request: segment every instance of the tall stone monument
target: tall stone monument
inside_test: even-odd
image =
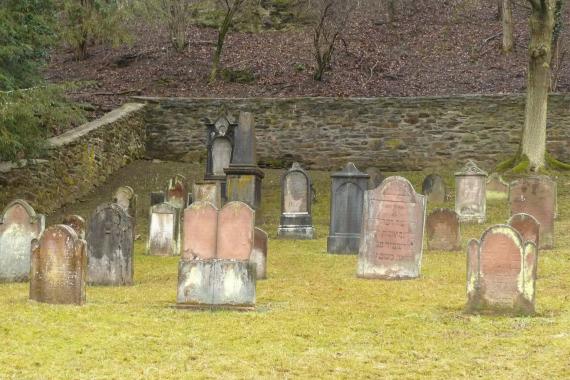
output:
[[[366,191],[363,214],[363,223],[360,244],[357,273],[358,277],[367,278],[394,279],[408,279],[420,277],[423,246],[424,227],[426,212],[426,203],[425,196],[417,194],[409,181],[401,177],[388,177],[377,189]]]
[[[327,241],[327,252],[338,254],[354,254],[358,253],[362,221],[362,216],[364,200],[364,195],[368,188],[369,174],[364,173],[359,171],[353,163],[348,163],[344,169],[331,175],[331,189],[330,222],[329,235]]]
[[[455,173],[456,188],[455,209],[459,217],[462,222],[472,222],[483,223],[486,218],[486,185],[487,173],[479,168],[474,161],[469,160],[461,171]]]
[[[234,149],[230,166],[224,169],[227,180],[227,197],[228,201],[240,201],[245,203],[252,207],[255,212],[257,223],[262,223],[263,217],[261,206],[261,185],[264,174],[261,169],[257,166],[256,151],[255,122],[253,114],[248,112],[240,112],[238,127],[235,131]]]
[[[312,216],[311,211],[312,201],[311,180],[307,172],[301,168],[300,164],[294,162],[292,167],[281,177],[281,211],[280,224],[278,228],[278,237],[289,239],[298,239],[302,240],[313,239],[315,236],[315,231],[312,222]]]
[[[214,121],[206,120],[207,132],[207,152],[206,173],[204,177],[204,181],[213,181],[218,183],[220,187],[222,200],[226,201],[226,176],[224,169],[229,167],[231,162],[234,146],[234,134],[237,124],[228,116],[225,113]]]
[[[43,215],[37,214],[29,204],[23,200],[18,199],[13,201],[7,205],[0,216],[0,282],[21,282],[29,280],[30,269],[31,247],[32,240],[39,238],[44,230],[45,223],[45,219]]]

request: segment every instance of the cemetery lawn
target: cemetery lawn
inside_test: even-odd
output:
[[[161,189],[169,176],[178,172],[194,180],[204,173],[200,166],[180,163],[156,163],[137,161],[122,169],[105,184],[84,199],[50,216],[47,223],[58,222],[64,213],[77,213],[87,218],[97,204],[109,200],[114,189],[121,185],[132,185],[139,195],[135,271],[136,286],[120,288],[87,287],[87,304],[82,307],[45,305],[28,301],[28,284],[0,284],[0,379],[142,379],[217,378],[428,378],[552,379],[570,378],[570,174],[558,177],[559,217],[556,224],[556,250],[540,252],[537,288],[537,316],[529,317],[468,315],[464,313],[466,260],[464,252],[448,253],[424,250],[422,276],[419,280],[397,281],[362,280],[355,277],[357,256],[334,256],[326,253],[329,206],[329,172],[311,172],[318,194],[318,202],[314,206],[314,219],[319,239],[312,241],[275,241],[280,208],[279,170],[267,170],[263,185],[266,223],[263,227],[270,235],[268,279],[257,284],[257,310],[253,312],[190,312],[173,309],[176,293],[178,259],[144,256],[148,216],[148,191]],[[469,225],[462,229],[463,247],[469,238],[480,238],[485,226],[508,219],[506,202],[491,201],[488,205],[489,223],[483,226]],[[418,192],[426,172],[399,173],[410,179]],[[449,186],[453,184],[450,170],[445,177]]]

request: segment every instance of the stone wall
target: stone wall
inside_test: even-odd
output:
[[[49,140],[49,148],[45,157],[37,160],[22,161],[16,164],[10,163],[0,163],[0,207],[17,198],[22,198],[30,202],[36,211],[47,213],[79,198],[106,180],[108,176],[131,160],[144,156],[146,136],[143,115],[144,104],[129,103],[105,115],[101,119],[88,123]]]
[[[145,114],[147,126],[147,157],[154,158],[189,161],[205,158],[206,128],[202,118],[215,118],[223,105],[236,118],[239,110],[254,112],[257,122],[258,154],[261,166],[283,167],[295,159],[312,169],[338,169],[350,160],[362,167],[375,166],[388,171],[423,169],[429,167],[452,166],[469,158],[477,160],[488,169],[501,160],[514,153],[518,145],[524,118],[525,95],[483,96],[467,96],[406,98],[302,98],[198,99],[170,98],[135,98],[148,103]],[[559,159],[570,162],[570,95],[557,94],[551,96],[549,105],[548,148]]]

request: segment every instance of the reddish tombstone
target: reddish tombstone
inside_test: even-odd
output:
[[[257,279],[267,279],[267,264],[268,242],[268,236],[266,232],[259,228],[255,228],[254,247],[250,259],[251,262],[255,264],[256,267]]]
[[[208,202],[195,202],[184,211],[184,218],[182,260],[190,260],[199,259],[206,260],[216,258],[217,242],[218,211],[215,206]]]
[[[225,259],[249,260],[253,248],[254,236],[255,213],[253,209],[243,202],[230,202],[223,207],[220,211],[218,217],[217,248],[217,257]]]
[[[428,240],[428,249],[432,250],[449,251],[455,251],[460,250],[461,241],[460,228],[460,223],[459,218],[456,212],[452,210],[439,208],[435,210],[427,217],[426,226]]]
[[[33,239],[39,238],[44,229],[44,216],[40,214],[36,214],[32,207],[23,200],[16,200],[7,205],[0,217],[0,282],[19,282],[28,280],[30,271],[30,261],[31,243]]]
[[[477,167],[477,165],[470,159],[462,170],[455,173],[456,187],[455,210],[459,216],[462,222],[472,222],[483,223],[486,218],[486,183],[487,173]]]
[[[502,178],[499,174],[494,173],[489,176],[486,185],[486,199],[507,199],[509,191],[509,185]]]
[[[411,185],[404,177],[388,177],[377,189],[366,191],[363,215],[363,225],[360,242],[357,276],[365,278],[402,279],[419,277],[421,270],[421,260],[423,248],[423,239],[426,204],[425,197],[416,193]]]
[[[76,233],[71,227],[64,225],[55,225],[46,229],[39,240],[34,240],[32,244],[32,256],[30,290],[30,299],[39,302],[54,304],[71,304],[82,305],[85,301],[85,286],[87,259],[85,248],[86,242],[79,238]]]
[[[80,216],[78,215],[68,215],[63,218],[62,223],[63,224],[71,227],[77,234],[80,239],[85,239],[86,229],[86,223],[84,219]]]
[[[168,203],[161,203],[151,207],[150,216],[150,222],[149,235],[147,245],[147,254],[158,256],[170,256],[179,254],[179,237],[180,233],[179,220],[179,210]]]
[[[521,213],[512,216],[509,220],[507,224],[511,226],[518,231],[525,242],[530,241],[534,243],[538,248],[539,244],[539,237],[540,225],[536,219],[532,215]]]
[[[534,313],[537,258],[537,246],[532,242],[524,242],[520,234],[512,226],[502,225],[495,225],[484,232],[480,241],[472,240],[468,243],[467,280],[467,291],[468,297],[467,310],[473,312],[487,309],[492,310],[506,310],[521,313],[530,314]]]
[[[168,187],[165,195],[166,197],[166,202],[170,204],[180,210],[184,209],[186,207],[187,197],[187,191],[185,183],[186,179],[184,176],[177,174],[169,181]]]
[[[552,249],[554,246],[554,222],[556,210],[556,183],[546,176],[536,176],[534,177],[528,177],[512,182],[510,188],[509,198],[511,216],[520,213],[525,213],[531,215],[539,222],[540,226],[539,249]]]

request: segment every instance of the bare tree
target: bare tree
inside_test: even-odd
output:
[[[209,81],[210,83],[214,82],[217,78],[225,38],[232,24],[234,17],[250,0],[217,0],[217,4],[224,10],[224,17],[218,29],[218,38],[212,62],[212,67],[210,73]]]
[[[513,51],[514,43],[514,28],[512,10],[512,4],[511,0],[502,0],[502,9],[501,13],[502,17],[503,37],[503,52],[507,54]]]
[[[312,10],[314,14],[315,24],[313,41],[315,58],[317,63],[317,67],[314,74],[314,80],[321,81],[326,70],[330,68],[331,61],[335,50],[335,45],[343,32],[355,7],[355,1],[351,0],[310,0]]]

